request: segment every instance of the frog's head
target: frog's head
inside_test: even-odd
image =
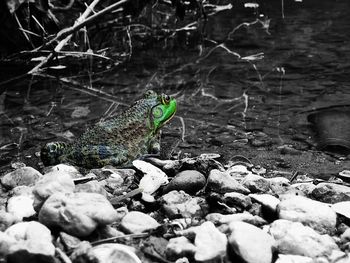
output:
[[[166,123],[173,117],[176,112],[177,106],[176,100],[165,94],[158,95],[154,92],[153,91],[149,91],[145,94],[146,98],[154,97],[154,102],[151,108],[149,116],[149,123],[153,133],[155,133]]]

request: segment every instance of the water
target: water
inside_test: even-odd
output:
[[[330,173],[348,167],[347,159],[340,161],[336,158],[316,151],[312,132],[303,112],[315,108],[348,103],[350,98],[350,4],[347,0],[331,1],[304,1],[300,2],[283,0],[260,3],[259,9],[244,8],[244,2],[233,2],[233,8],[210,17],[206,24],[202,23],[198,31],[180,32],[167,41],[162,40],[140,47],[133,47],[133,53],[129,61],[109,70],[92,59],[77,63],[62,71],[50,71],[51,76],[69,77],[69,81],[37,77],[10,82],[1,86],[0,105],[0,165],[4,166],[14,161],[22,161],[35,164],[39,161],[35,154],[45,142],[52,140],[72,140],[88,126],[100,119],[114,115],[138,98],[149,88],[176,96],[179,108],[175,119],[164,130],[164,141],[170,135],[185,139],[175,151],[188,152],[195,155],[205,152],[219,152],[226,161],[236,155],[244,155],[256,163],[277,170],[284,169],[309,173]],[[280,145],[290,145],[302,152],[295,155],[281,155]],[[15,65],[11,70],[4,72],[0,75],[2,81],[21,74]],[[83,87],[90,87],[94,90],[87,90]],[[222,1],[216,4],[228,4]],[[26,72],[30,67],[21,70]]]

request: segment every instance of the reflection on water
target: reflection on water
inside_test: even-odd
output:
[[[148,87],[177,97],[179,107],[177,116],[182,117],[185,125],[185,141],[180,144],[182,151],[197,153],[211,151],[222,153],[227,160],[232,155],[241,153],[248,140],[257,149],[284,144],[298,144],[299,149],[306,150],[313,148],[308,127],[302,112],[311,108],[348,103],[350,96],[350,41],[349,4],[347,0],[331,1],[314,1],[286,1],[282,11],[281,1],[262,1],[258,10],[244,8],[243,3],[233,2],[233,8],[209,18],[206,24],[201,25],[202,32],[180,32],[170,41],[161,41],[143,49],[134,50],[130,61],[111,70],[97,73],[92,60],[86,61],[86,65],[79,65],[89,73],[75,74],[76,86],[52,79],[38,77],[12,82],[1,87],[0,104],[0,165],[7,164],[15,156],[24,162],[37,151],[44,142],[51,140],[72,139],[91,123],[113,115],[139,97]],[[177,118],[165,129],[165,133],[182,133],[181,119]],[[0,73],[2,81],[18,71],[12,69],[9,73]],[[95,89],[84,92],[80,84]],[[258,155],[251,153],[249,157],[253,158]]]

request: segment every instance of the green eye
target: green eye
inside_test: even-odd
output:
[[[158,118],[162,117],[163,113],[163,110],[159,107],[155,107],[154,109],[153,107],[152,113],[154,118]]]

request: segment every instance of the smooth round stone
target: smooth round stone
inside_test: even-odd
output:
[[[96,263],[116,263],[114,262],[123,263],[142,263],[142,262],[138,257],[135,252],[136,252],[134,248],[133,247],[121,244],[102,244],[91,248],[89,255],[93,255],[95,260],[96,260]]]
[[[155,220],[155,219],[148,215],[144,213],[136,211],[132,211],[128,213],[123,217],[123,218],[120,225],[122,229],[126,231],[128,233],[133,233],[131,234],[137,233],[141,233],[147,230],[154,229],[161,225]]]
[[[52,195],[46,200],[39,213],[39,221],[49,227],[59,227],[69,234],[81,237],[90,235],[98,226],[102,226],[110,224],[117,220],[117,213],[107,199],[102,195],[94,193],[84,193],[81,192],[77,193],[56,193]]]
[[[33,207],[34,197],[32,196],[20,195],[18,196],[14,196],[10,198],[9,198],[7,206],[7,212],[11,213],[12,214],[17,218],[21,219],[35,215],[36,213]]]
[[[167,258],[170,260],[175,260],[181,257],[193,257],[196,251],[196,247],[195,246],[190,240],[183,236],[172,238],[171,238],[168,243],[166,247],[165,253]]]
[[[237,257],[244,262],[251,263],[271,263],[273,254],[274,244],[274,239],[268,234],[259,228],[253,225],[243,222],[232,222],[228,225],[231,232],[228,238],[230,251],[229,255],[232,262],[236,262]]]
[[[186,170],[177,174],[164,189],[162,193],[167,193],[173,190],[182,190],[187,193],[190,194],[194,194],[200,190],[204,187],[206,183],[206,179],[204,175],[201,173],[195,170]]]
[[[31,167],[22,167],[4,175],[1,179],[1,184],[5,186],[6,188],[11,189],[12,189],[17,186],[24,186],[22,185],[29,186],[34,185],[42,176],[42,174],[33,168]]]
[[[300,222],[307,226],[309,226],[317,231],[322,234],[328,233],[332,234],[335,230],[337,218],[336,214],[333,209],[324,203],[300,196],[294,196],[283,200],[277,205],[277,211],[279,219],[285,219],[296,222]]]
[[[247,194],[251,192],[234,178],[227,173],[221,171],[217,169],[214,169],[210,171],[208,179],[207,190],[213,191],[218,193],[237,192],[245,194]]]

